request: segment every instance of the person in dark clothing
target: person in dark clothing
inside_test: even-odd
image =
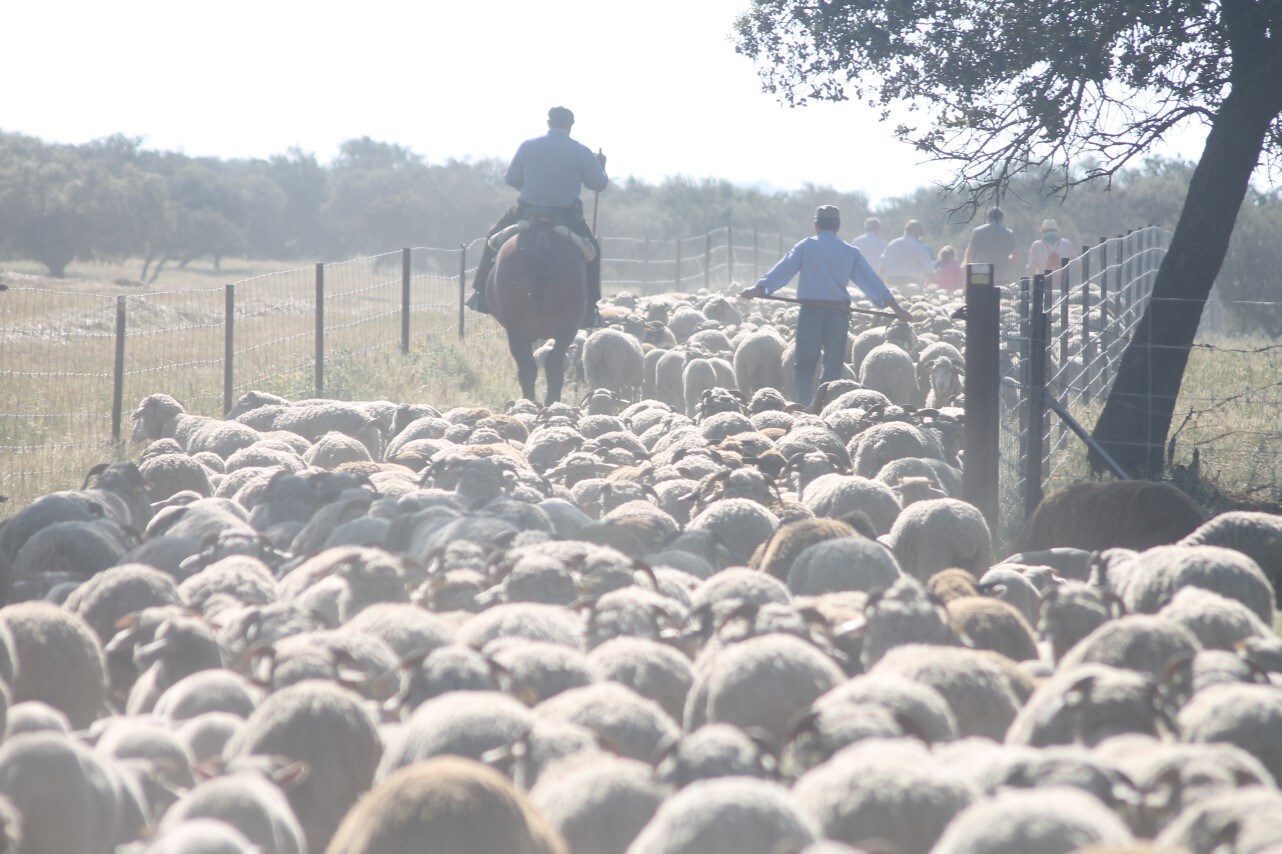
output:
[[[504,214],[489,233],[488,237],[520,221],[532,208],[555,209],[562,212],[565,225],[591,242],[596,251],[594,260],[588,263],[587,278],[589,304],[583,322],[584,329],[600,325],[596,305],[600,298],[600,247],[585,220],[580,195],[582,186],[599,193],[608,185],[604,155],[592,153],[587,147],[569,137],[575,116],[568,108],[558,106],[548,110],[548,134],[527,140],[520,145],[505,175],[506,183],[520,192],[517,203]],[[485,287],[497,255],[487,239],[473,282],[473,295],[466,305],[475,310],[489,314],[485,294]]]

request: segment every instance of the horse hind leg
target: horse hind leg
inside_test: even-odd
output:
[[[524,398],[532,401],[536,399],[536,382],[538,366],[533,354],[533,347],[531,341],[508,330],[507,334],[509,349],[517,365],[518,378]]]
[[[545,361],[545,369],[547,384],[547,394],[545,400],[545,406],[560,401],[564,382],[566,354],[569,347],[574,341],[577,330],[571,330],[570,334],[557,337],[554,341],[553,346],[549,352]]]

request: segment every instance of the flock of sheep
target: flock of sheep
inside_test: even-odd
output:
[[[1275,592],[1282,581],[1282,518],[1237,511],[1205,520],[1191,502],[1157,484],[1095,484],[1050,499],[1030,521],[1018,553],[1000,560],[983,515],[959,499],[961,332],[945,293],[908,300],[917,322],[865,327],[852,337],[849,377],[823,386],[808,408],[788,404],[795,308],[709,294],[615,299],[573,361],[593,390],[580,405],[514,402],[501,411],[386,402],[292,401],[251,391],[224,420],[196,416],[166,394],[150,394],[133,413],[138,458],[96,468],[82,489],[50,493],[0,524],[0,852],[27,854],[322,854],[835,854],[839,853],[1282,852],[1282,642],[1273,631]]]

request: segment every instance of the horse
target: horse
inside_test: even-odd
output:
[[[574,340],[587,307],[586,260],[592,246],[551,218],[533,215],[510,228],[515,232],[506,238],[498,250],[495,266],[486,285],[487,303],[493,315],[506,331],[509,349],[516,363],[523,397],[535,401],[538,366],[532,351],[536,340],[552,339],[553,345],[545,361],[546,385],[545,405],[559,401],[563,385],[566,352]]]

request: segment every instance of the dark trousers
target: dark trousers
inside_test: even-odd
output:
[[[849,314],[843,311],[803,304],[799,312],[795,340],[795,397],[797,403],[807,406],[812,402],[814,390],[814,374],[822,353],[822,371],[820,375],[820,383],[836,380],[842,376],[847,338],[849,329]]]
[[[564,222],[572,231],[588,240],[595,250],[595,258],[587,264],[586,276],[589,302],[589,307],[595,306],[600,298],[601,253],[599,243],[584,219],[582,203],[579,202],[565,210],[566,214]],[[473,290],[483,292],[487,281],[494,265],[497,253],[489,244],[489,237],[518,222],[523,218],[528,208],[525,203],[519,202],[510,208],[496,223],[488,234],[473,282]]]

